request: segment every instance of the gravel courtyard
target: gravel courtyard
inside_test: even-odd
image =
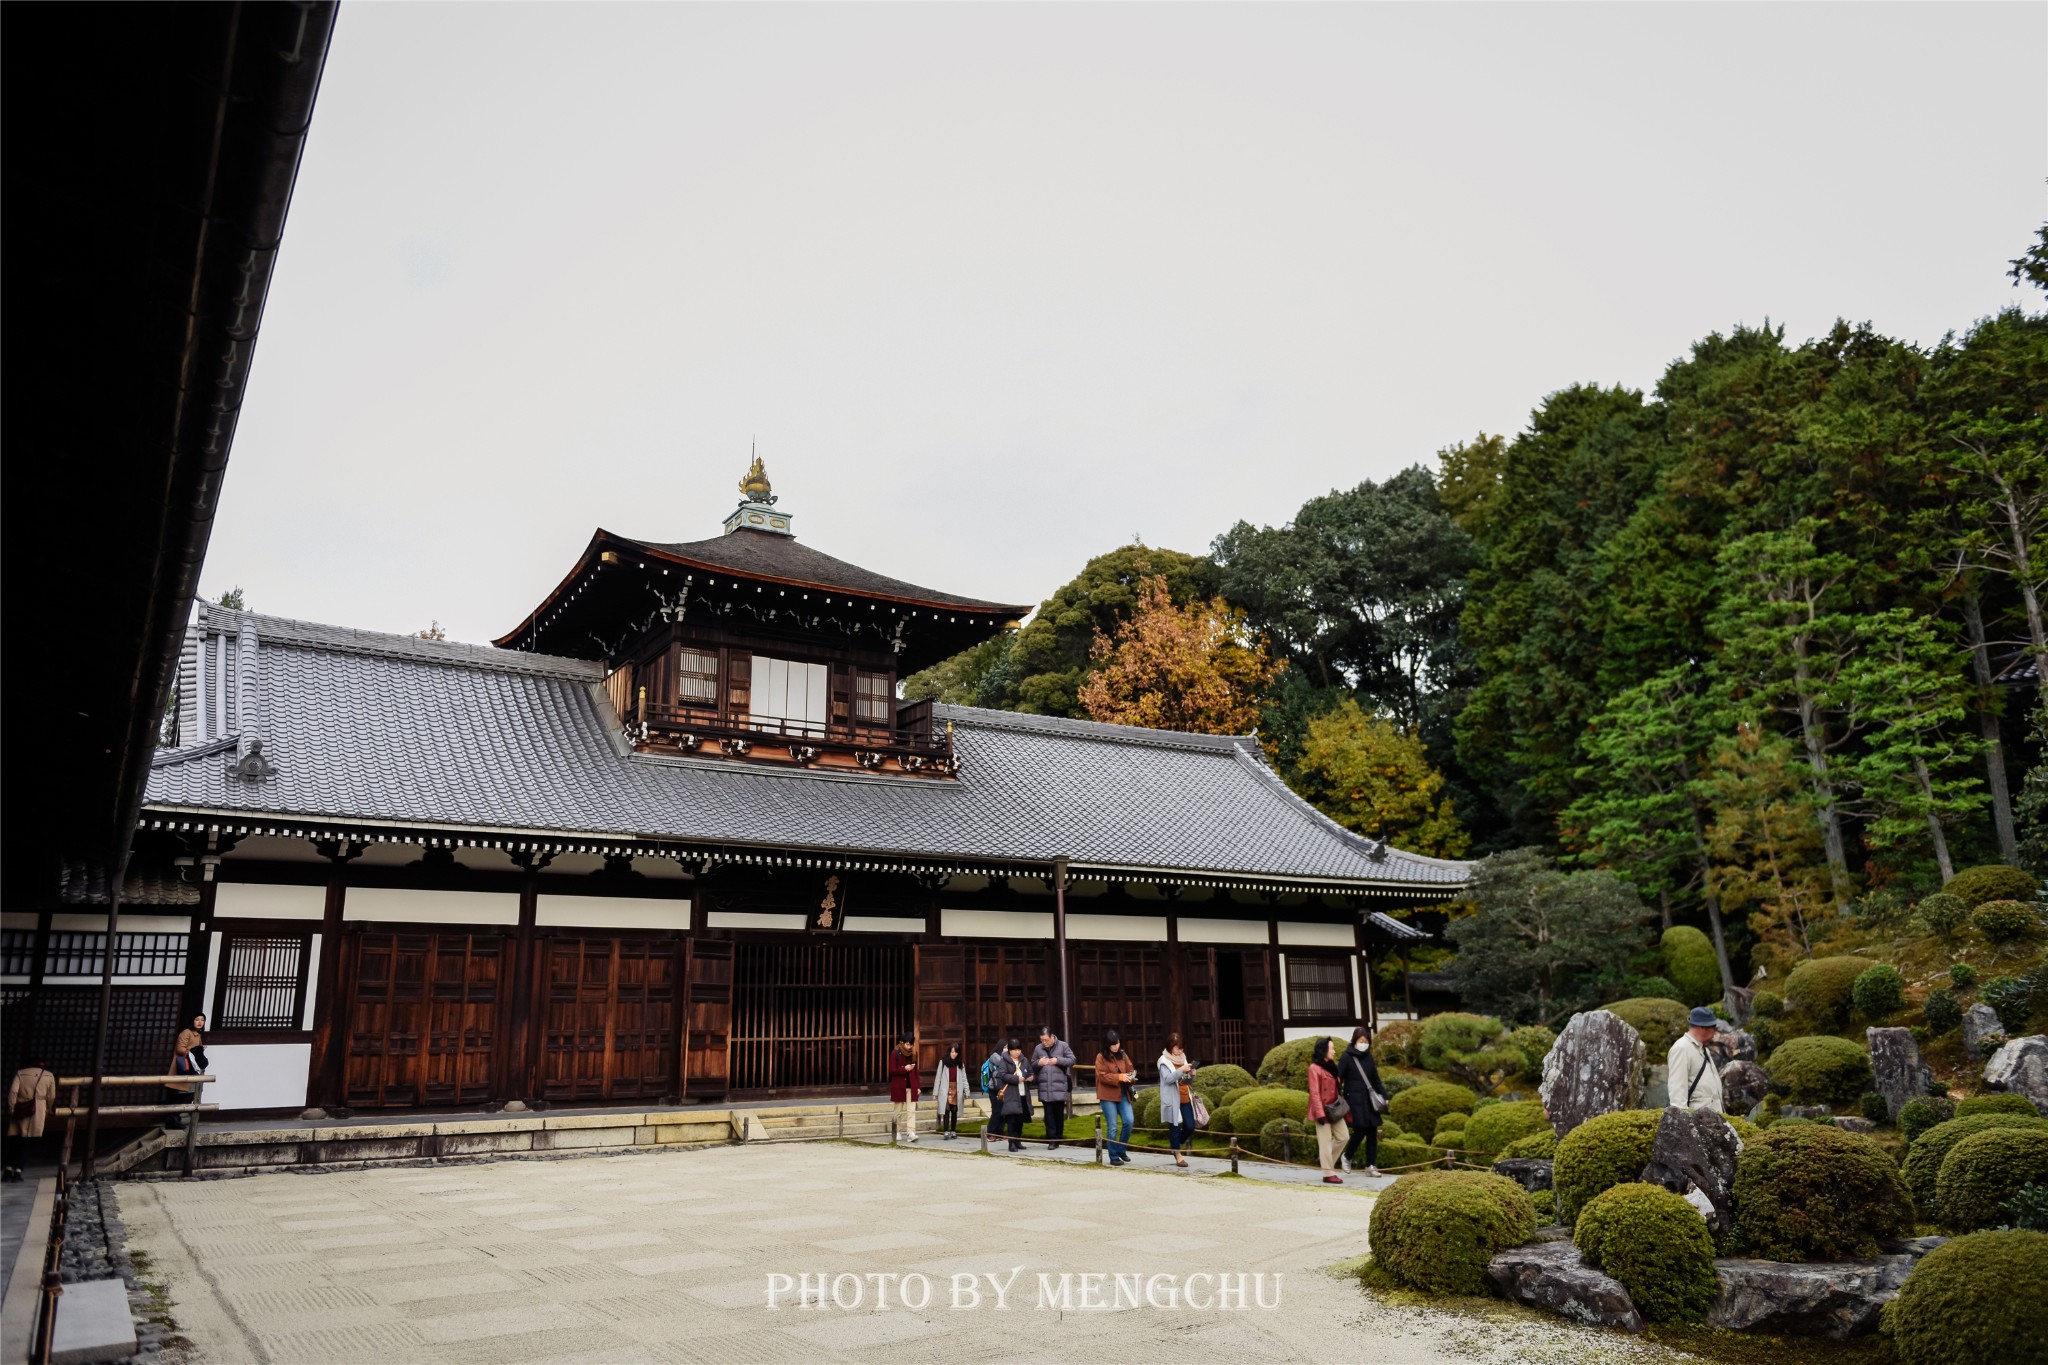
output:
[[[1360,1193],[983,1157],[964,1151],[817,1144],[456,1166],[120,1185],[119,1207],[146,1278],[165,1287],[190,1360],[212,1362],[774,1362],[837,1358],[880,1361],[1359,1361],[1676,1359],[1669,1351],[1523,1314],[1484,1319],[1378,1305],[1328,1266],[1363,1253],[1372,1200]],[[1263,1274],[1272,1309],[1039,1307],[1038,1275],[1091,1272]],[[871,1281],[858,1308],[767,1306],[772,1275],[922,1274],[932,1294],[924,1308],[876,1307]],[[981,1306],[952,1308],[953,1275],[976,1275]],[[1020,1267],[1000,1311],[988,1283]]]

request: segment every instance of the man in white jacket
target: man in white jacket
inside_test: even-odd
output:
[[[1702,1006],[1690,1010],[1688,1031],[1674,1042],[1667,1056],[1667,1085],[1670,1104],[1677,1107],[1720,1114],[1723,1106],[1723,1089],[1718,1064],[1709,1046],[1719,1026],[1719,1019],[1710,1008]]]

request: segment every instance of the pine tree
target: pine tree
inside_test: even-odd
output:
[[[1711,865],[1708,885],[1729,911],[1749,906],[1748,926],[1761,955],[1784,961],[1811,954],[1811,926],[1830,914],[1830,879],[1811,794],[1793,744],[1754,725],[1744,724],[1716,746],[1700,788],[1714,813],[1704,833]]]

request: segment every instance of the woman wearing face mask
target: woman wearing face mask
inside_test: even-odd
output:
[[[1371,1030],[1362,1025],[1354,1030],[1351,1045],[1337,1065],[1343,1094],[1350,1107],[1349,1124],[1351,1132],[1343,1153],[1342,1166],[1345,1171],[1351,1171],[1359,1146],[1364,1143],[1367,1164],[1363,1173],[1373,1178],[1379,1175],[1376,1163],[1381,1110],[1386,1101],[1382,1084],[1371,1049]]]

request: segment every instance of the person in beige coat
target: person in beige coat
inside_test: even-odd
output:
[[[42,1062],[31,1062],[20,1069],[13,1078],[8,1093],[5,1133],[7,1151],[0,1161],[0,1176],[9,1181],[21,1180],[22,1148],[26,1139],[42,1137],[50,1110],[56,1098],[57,1086],[55,1075]]]

